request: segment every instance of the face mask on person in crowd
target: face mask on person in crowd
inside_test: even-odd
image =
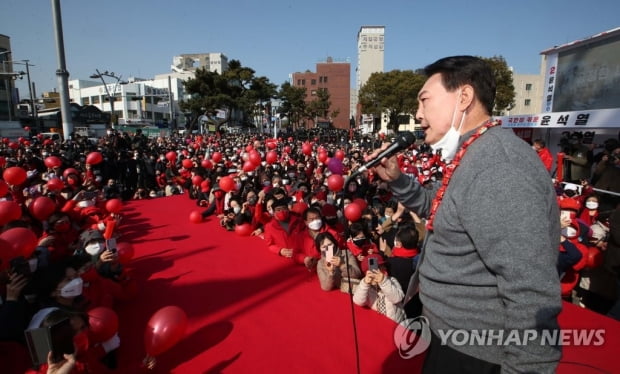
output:
[[[99,242],[95,242],[97,243],[91,243],[85,246],[85,250],[88,254],[92,256],[96,256],[97,255],[103,251],[104,247],[103,243]]]
[[[322,226],[322,220],[320,219],[316,219],[311,221],[308,223],[308,227],[310,230],[319,231]]]
[[[68,283],[64,285],[60,291],[60,296],[67,298],[80,296],[82,293],[83,285],[83,281],[79,276]]]
[[[233,211],[235,214],[239,214],[241,210],[241,208],[237,206],[235,207],[233,207]]]
[[[255,197],[249,197],[247,200],[250,205],[255,205],[257,202],[257,198]]]
[[[263,184],[263,186],[267,187],[271,186],[271,181],[264,181]]]
[[[280,221],[287,221],[289,217],[289,211],[287,210],[281,210],[274,213],[275,218]]]
[[[95,205],[95,202],[92,200],[83,200],[77,203],[78,208],[79,207],[82,208],[86,208],[91,207]]]
[[[454,157],[457,151],[459,145],[460,131],[464,122],[466,116],[466,112],[464,110],[458,129],[454,128],[457,112],[458,105],[461,97],[462,91],[459,91],[455,105],[452,120],[448,131],[437,143],[430,145],[434,151],[441,149],[441,154],[443,159],[447,161],[451,161]]]
[[[353,243],[357,246],[360,247],[364,246],[367,242],[367,239],[365,238],[355,238],[357,239],[353,239]]]
[[[577,236],[577,231],[575,228],[568,226],[570,227],[563,228],[562,231],[562,236],[563,236],[567,238],[573,238]]]
[[[585,203],[585,207],[590,210],[595,210],[597,209],[599,205],[598,202],[594,201],[588,201]]]
[[[37,272],[36,271],[38,267],[38,258],[32,258],[28,260],[29,268],[31,273]]]

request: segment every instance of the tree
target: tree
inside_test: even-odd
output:
[[[306,87],[297,87],[293,86],[288,82],[286,82],[281,85],[278,96],[282,101],[281,105],[279,109],[279,114],[287,116],[293,129],[298,126],[302,118],[304,118],[306,111],[306,105],[305,101],[306,91]]]
[[[399,116],[408,114],[414,115],[417,108],[417,95],[424,83],[425,79],[423,75],[416,73],[411,70],[394,70],[387,72],[373,73],[365,84],[361,88],[358,95],[358,99],[362,107],[362,112],[368,114],[373,114],[379,118],[384,112],[389,116],[387,128],[393,131],[398,131],[399,123]]]
[[[320,88],[316,90],[316,95],[314,100],[310,101],[307,105],[307,109],[306,114],[308,119],[314,122],[315,126],[319,119],[328,119],[329,115],[329,109],[331,105],[330,96],[328,89],[324,88]]]
[[[502,56],[494,56],[489,58],[480,57],[490,65],[494,72],[496,83],[496,94],[494,111],[493,115],[501,115],[503,111],[510,110],[514,107],[515,91],[513,83],[513,75],[505,60]]]

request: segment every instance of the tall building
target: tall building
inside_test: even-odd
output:
[[[359,31],[357,36],[358,58],[358,62],[356,74],[356,88],[358,92],[362,85],[366,83],[371,74],[375,72],[384,72],[384,36],[385,26],[362,26]]]
[[[336,62],[329,56],[325,62],[316,63],[316,72],[307,71],[302,73],[293,73],[292,78],[292,85],[298,87],[306,87],[306,103],[315,100],[319,89],[327,89],[330,96],[331,105],[329,109],[327,118],[316,118],[311,128],[322,122],[331,122],[334,127],[344,129],[349,129],[350,125],[350,62]]]
[[[543,75],[513,74],[513,84],[515,88],[515,106],[509,111],[507,115],[534,114],[540,113],[542,111],[543,85]]]
[[[384,71],[384,42],[385,26],[362,26],[358,32],[357,39],[358,61],[356,71],[356,96],[360,89],[367,81],[372,73]],[[363,132],[372,132],[378,125],[372,116],[364,115],[363,110],[358,104],[356,107],[356,121]]]
[[[172,71],[177,73],[186,72],[195,72],[197,68],[205,68],[209,71],[213,72],[217,72],[220,74],[228,69],[228,59],[223,53],[201,53],[199,54],[182,54],[174,57],[171,67]]]
[[[16,77],[11,60],[12,60],[10,41],[10,37],[0,34],[0,120],[16,120],[15,115],[15,109],[17,101],[16,91],[14,81]]]

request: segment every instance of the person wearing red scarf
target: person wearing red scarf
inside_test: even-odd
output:
[[[598,219],[599,213],[598,209],[599,205],[599,199],[597,195],[589,195],[585,200],[584,206],[580,213],[579,218],[581,220],[589,226],[592,226]]]

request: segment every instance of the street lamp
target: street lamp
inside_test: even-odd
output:
[[[116,82],[113,89],[114,95],[118,86],[121,82],[121,76],[116,76],[113,72],[109,73],[108,71],[103,72],[103,73],[96,69],[97,74],[90,75],[90,78],[95,79],[100,79],[103,83],[108,99],[110,103],[111,111],[111,119],[113,124],[116,124],[115,115],[114,105],[115,97],[112,96],[109,91],[106,83],[103,77],[105,76],[110,77],[116,79]]]
[[[34,98],[34,92],[30,77],[29,67],[37,65],[29,64],[29,60],[19,60],[15,61],[3,61],[3,63],[9,63],[22,65],[26,65],[26,72],[29,91],[29,95],[31,104],[31,110],[33,121],[35,128],[38,128],[38,114]],[[23,71],[18,73],[23,76],[24,72]]]

